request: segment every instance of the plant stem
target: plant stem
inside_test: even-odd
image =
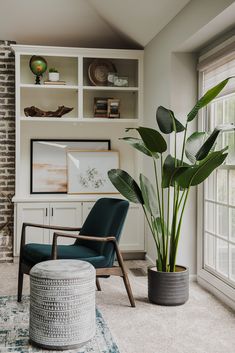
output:
[[[160,218],[162,217],[161,209],[160,196],[159,190],[158,179],[157,168],[155,159],[153,157],[154,169],[155,177],[156,185],[157,193],[158,203]]]
[[[166,269],[168,266],[168,255],[169,239],[169,224],[170,208],[170,186],[168,189],[167,207],[167,227],[166,238],[167,236],[166,241]]]
[[[164,256],[163,257],[165,261],[167,256],[167,254],[166,256],[165,239],[165,231],[164,222],[165,224],[164,219],[164,190],[162,186],[161,185],[161,190],[162,206],[162,216],[161,220],[162,228],[163,247],[163,252]],[[161,179],[162,181],[163,171],[163,157],[161,153]]]
[[[174,246],[174,254],[173,263],[173,267],[175,270],[176,257],[178,246],[179,239],[180,233],[182,222],[183,216],[185,209],[186,204],[188,197],[190,188],[188,188],[187,191],[184,201],[180,217],[179,222],[177,229],[176,238]]]
[[[188,122],[186,122],[184,133],[183,145],[182,147],[181,162],[181,166],[183,163],[184,152],[185,150],[186,138],[187,132]]]
[[[159,239],[156,239],[155,233],[154,229],[156,229],[152,226],[145,208],[143,204],[142,206],[143,210],[147,221],[150,229],[153,236],[154,240],[157,250],[158,254],[158,258],[161,262],[162,263],[163,263],[162,256],[161,257],[160,241],[158,231],[157,229],[157,238]]]

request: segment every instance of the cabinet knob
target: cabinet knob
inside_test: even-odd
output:
[[[51,216],[53,217],[53,208],[52,206]]]
[[[48,215],[48,208],[46,208],[46,218]]]

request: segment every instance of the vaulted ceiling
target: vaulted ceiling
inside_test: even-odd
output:
[[[43,0],[37,1],[33,0],[0,0],[0,39],[14,40],[19,44],[24,44],[66,46],[117,48],[139,48],[143,47],[165,26],[177,15],[190,0]]]

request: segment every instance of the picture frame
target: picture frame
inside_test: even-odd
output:
[[[84,150],[111,150],[111,143],[109,139],[99,139],[95,140],[85,139],[30,139],[30,194],[67,194],[67,150],[71,149]]]
[[[115,168],[119,168],[119,152],[115,151],[108,150],[98,151],[90,150],[86,151],[76,150],[68,150],[67,153],[68,177],[68,194],[114,194],[118,193],[116,189],[111,182],[108,177],[108,170]]]

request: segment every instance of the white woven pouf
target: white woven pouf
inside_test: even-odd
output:
[[[72,349],[80,346],[90,340],[95,334],[96,326],[95,303],[95,279],[96,273],[94,267],[87,262],[78,260],[51,260],[39,263],[32,268],[30,272],[30,313],[29,338],[31,343],[44,348],[57,350]]]

